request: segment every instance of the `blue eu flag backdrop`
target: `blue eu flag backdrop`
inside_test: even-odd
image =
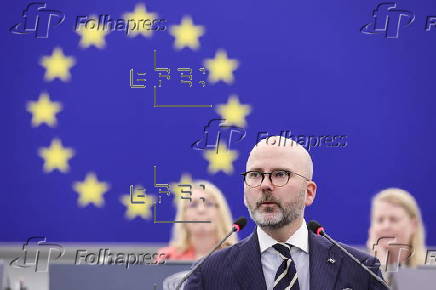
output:
[[[314,218],[321,221],[338,240],[363,245],[368,237],[370,198],[379,190],[393,186],[409,190],[419,202],[428,231],[427,244],[436,244],[433,232],[435,217],[433,190],[436,186],[434,143],[436,83],[434,79],[436,36],[436,7],[432,0],[385,3],[374,1],[180,1],[63,1],[29,2],[20,0],[3,3],[1,39],[1,86],[0,205],[1,242],[21,242],[32,236],[46,236],[49,241],[84,242],[168,242],[175,215],[174,199],[180,198],[192,179],[208,179],[222,190],[235,217],[248,214],[243,202],[243,183],[241,175],[249,152],[258,140],[274,135],[289,136],[308,149],[314,160],[314,179],[319,186],[315,203],[306,210],[306,220]],[[252,221],[241,237],[248,235],[255,226]]]

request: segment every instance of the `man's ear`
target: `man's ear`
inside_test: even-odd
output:
[[[316,183],[312,181],[308,181],[306,192],[306,197],[305,204],[306,206],[310,206],[313,202],[315,198],[316,194],[317,187]]]

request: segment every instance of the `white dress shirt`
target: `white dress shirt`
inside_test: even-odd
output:
[[[310,276],[309,269],[309,259],[308,236],[308,232],[306,222],[304,219],[300,228],[285,242],[295,246],[291,248],[291,256],[295,264],[300,290],[309,290],[309,281]],[[257,234],[258,236],[261,254],[261,259],[262,267],[267,287],[268,290],[272,290],[273,288],[275,275],[279,267],[283,261],[276,250],[272,246],[278,242],[270,236],[259,227],[257,227]]]

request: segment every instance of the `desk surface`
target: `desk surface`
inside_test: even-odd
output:
[[[190,270],[192,263],[179,263],[159,265],[131,265],[128,270],[122,265],[78,265],[56,264],[50,265],[49,274],[49,280],[50,290],[75,290],[79,289],[84,290],[118,290],[122,289],[137,290],[161,290],[163,281],[167,277],[179,272]]]

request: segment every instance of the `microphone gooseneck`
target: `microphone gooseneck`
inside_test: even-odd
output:
[[[179,290],[182,285],[192,274],[206,259],[222,246],[222,245],[234,232],[238,232],[243,229],[246,225],[247,224],[247,220],[245,217],[241,217],[236,220],[232,226],[232,229],[218,244],[208,255],[203,258],[192,268],[190,272],[186,274],[182,280],[181,280],[175,290]]]
[[[382,278],[381,278],[373,272],[365,265],[356,258],[350,253],[342,246],[327,234],[322,226],[316,221],[312,220],[307,225],[308,229],[316,234],[324,237],[339,248],[340,249],[348,256],[354,261],[358,264],[373,277],[382,284],[388,289],[390,289],[390,288]]]

